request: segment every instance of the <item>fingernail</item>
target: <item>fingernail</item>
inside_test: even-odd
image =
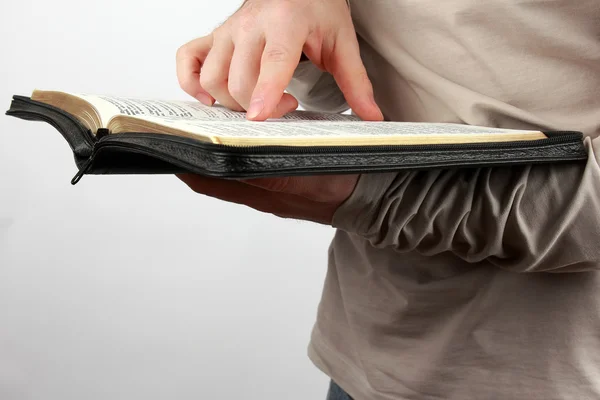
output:
[[[196,95],[196,99],[202,103],[207,106],[212,106],[213,104],[212,98],[204,93],[199,93]]]
[[[264,103],[262,99],[258,98],[253,100],[252,101],[247,111],[247,118],[252,119],[257,117],[262,111],[264,107]]]

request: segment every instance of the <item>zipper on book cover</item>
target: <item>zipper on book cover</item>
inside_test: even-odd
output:
[[[209,143],[202,143],[192,139],[187,139],[169,135],[160,135],[161,139],[205,148],[222,149],[228,153],[252,154],[257,153],[266,155],[273,154],[335,154],[351,152],[384,152],[407,151],[442,151],[451,150],[455,151],[472,150],[494,150],[518,148],[531,148],[558,144],[577,143],[581,140],[582,133],[573,131],[542,132],[553,135],[543,139],[529,141],[489,142],[454,144],[395,145],[327,146],[295,146],[273,145],[240,146]],[[116,141],[120,143],[119,136],[128,134],[120,134],[118,135],[108,135],[97,143],[97,148],[113,145]],[[127,136],[133,135],[140,137],[157,139],[157,134],[139,133],[131,133]],[[146,148],[132,143],[121,142],[124,147],[137,148],[141,150],[146,150]]]
[[[285,151],[297,154],[302,154],[345,153],[349,151],[354,152],[368,152],[379,151],[383,152],[406,151],[441,151],[452,150],[456,151],[481,149],[488,150],[519,148],[531,148],[558,144],[573,143],[579,142],[582,136],[581,132],[565,131],[554,131],[552,136],[542,139],[531,141],[491,142],[469,143],[441,144],[399,145],[326,146],[309,147],[299,146],[298,147],[259,145],[261,146],[241,146],[213,145],[234,151],[238,150],[243,153],[261,152],[263,154],[273,154]]]
[[[492,151],[498,151],[514,149],[541,148],[567,144],[580,144],[583,133],[574,131],[563,131],[543,132],[551,135],[544,139],[529,141],[482,143],[448,144],[402,145],[324,146],[315,147],[273,146],[266,145],[254,146],[235,146],[211,143],[205,143],[194,140],[166,134],[154,134],[139,132],[131,132],[112,135],[107,132],[98,132],[100,138],[95,144],[92,155],[81,168],[72,180],[74,186],[90,168],[97,153],[105,147],[119,147],[134,150],[180,166],[185,166],[168,157],[164,153],[153,148],[150,142],[145,145],[129,142],[128,139],[133,138],[151,139],[175,143],[198,148],[208,151],[223,152],[223,154],[254,157],[297,155],[325,155],[363,153],[380,153],[387,154],[425,151],[429,152],[442,151],[450,151],[455,152],[475,150]],[[580,145],[576,152],[571,152],[569,156],[561,157],[560,160],[583,160],[588,156]]]

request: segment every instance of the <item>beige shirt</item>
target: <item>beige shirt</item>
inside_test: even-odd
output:
[[[350,5],[364,60],[374,86],[376,99],[388,120],[454,122],[497,127],[584,131],[590,159],[583,165],[532,166],[362,175],[354,194],[335,214],[334,224],[338,229],[330,250],[328,273],[308,353],[312,361],[357,400],[438,399],[600,399],[600,0],[350,0]],[[306,107],[337,111],[347,108],[331,77],[303,63],[288,90]]]

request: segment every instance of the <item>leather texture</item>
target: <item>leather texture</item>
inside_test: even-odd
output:
[[[427,146],[427,149],[411,149],[410,146],[373,149],[347,147],[342,149],[278,148],[239,148],[213,145],[175,136],[140,133],[126,133],[108,136],[102,139],[97,146],[96,156],[101,157],[101,164],[107,169],[100,173],[119,173],[107,159],[114,158],[114,152],[130,152],[144,155],[170,164],[186,171],[217,177],[229,177],[234,178],[268,176],[321,174],[326,173],[358,173],[454,167],[468,167],[585,160],[587,156],[580,141],[554,143],[550,141],[531,147],[500,146],[491,148],[479,146],[436,146]]]
[[[80,168],[88,159],[92,155],[96,139],[90,130],[80,123],[78,119],[71,115],[57,108],[40,102],[36,102],[25,96],[14,96],[10,108],[5,114],[30,121],[42,121],[50,124],[62,135],[69,145],[74,154],[76,165]]]
[[[121,133],[104,136],[99,140],[74,117],[56,108],[16,95],[7,114],[21,119],[44,121],[54,126],[71,146],[80,174],[168,174],[188,172],[223,178],[238,178],[322,174],[385,172],[415,169],[479,167],[533,163],[548,163],[585,161],[587,157],[582,134],[578,132],[546,132],[550,138],[533,142],[522,142],[461,145],[326,147],[285,147],[281,146],[239,147],[218,145],[166,134],[133,133]]]

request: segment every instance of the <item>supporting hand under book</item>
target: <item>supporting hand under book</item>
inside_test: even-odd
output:
[[[353,192],[358,180],[358,175],[346,175],[272,178],[251,179],[239,181],[215,179],[193,174],[183,174],[177,176],[193,190],[198,193],[229,202],[245,205],[259,211],[272,214],[284,218],[290,218],[315,222],[330,225],[337,209]]]
[[[248,119],[260,121],[273,117],[277,118],[297,108],[298,102],[292,95],[285,93],[303,53],[314,64],[334,77],[351,109],[363,120],[382,120],[383,116],[373,97],[373,89],[360,56],[358,43],[346,0],[321,0],[317,1],[295,0],[247,0],[227,21],[208,35],[194,40],[182,46],[177,53],[177,76],[183,90],[203,103],[211,105],[216,101],[229,109],[247,112]]]

